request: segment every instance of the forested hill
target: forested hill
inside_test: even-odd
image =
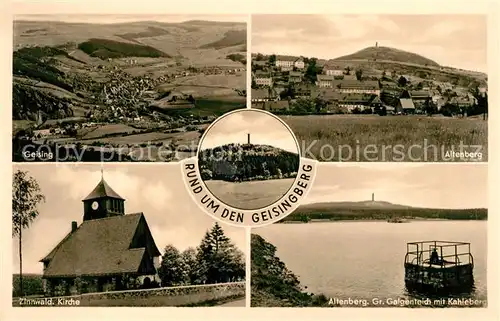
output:
[[[282,149],[267,145],[243,144],[228,144],[214,148],[202,150],[199,154],[198,160],[203,180],[207,180],[242,181],[261,180],[287,178],[291,178],[296,176],[299,166],[299,155]]]
[[[362,202],[341,202],[317,203],[302,205],[295,211],[282,221],[298,221],[307,222],[313,220],[329,220],[333,221],[338,220],[385,220],[397,218],[414,219],[440,219],[463,220],[487,220],[488,214],[488,210],[484,208],[464,209],[442,209],[422,208],[399,205],[386,202],[377,202],[366,201]]]
[[[432,60],[417,54],[389,47],[378,46],[376,47],[368,47],[358,51],[352,54],[336,58],[333,60],[354,60],[358,59],[377,60],[385,60],[397,62],[411,63],[419,65],[439,67],[439,64]]]

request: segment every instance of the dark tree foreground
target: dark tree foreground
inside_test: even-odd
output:
[[[168,245],[162,258],[161,266],[159,270],[159,275],[163,286],[210,284],[241,281],[245,278],[245,262],[243,253],[239,250],[225,234],[219,223],[215,223],[211,230],[207,231],[196,249],[188,248],[182,253],[172,245]]]

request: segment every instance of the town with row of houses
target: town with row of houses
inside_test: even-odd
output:
[[[484,106],[479,106],[486,103],[487,91],[486,84],[470,84],[467,88],[448,82],[430,78],[424,79],[412,74],[399,74],[393,70],[374,70],[375,68],[361,68],[354,65],[339,64],[329,61],[323,63],[314,58],[273,55],[254,54],[252,58],[252,107],[283,114],[309,114],[313,113],[346,114],[378,114],[382,115],[399,114],[442,114],[446,116],[464,116],[483,113]]]

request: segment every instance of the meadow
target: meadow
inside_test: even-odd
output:
[[[306,116],[281,116],[295,134],[301,147],[303,157],[312,158],[322,161],[405,161],[435,162],[442,161],[487,161],[488,157],[487,144],[487,122],[481,118],[455,118],[416,116],[395,116],[355,115],[308,115]],[[459,152],[461,143],[464,147],[462,151],[473,152],[480,151],[482,158],[448,158],[447,151]],[[477,146],[482,146],[479,151]]]
[[[81,136],[83,140],[84,139],[89,139],[101,137],[105,135],[107,135],[117,133],[131,133],[138,130],[134,128],[124,124],[108,124],[104,126],[100,126],[90,129],[84,129],[80,130],[79,135],[80,133],[81,132],[86,131],[85,135]]]
[[[243,209],[255,209],[269,206],[281,198],[290,188],[294,182],[294,178],[289,178],[285,179],[279,179],[255,181],[251,181],[236,183],[217,180],[208,180],[204,182],[212,194],[224,203],[233,207]]]
[[[194,107],[190,108],[164,108],[151,105],[150,108],[172,116],[176,115],[179,116],[186,116],[190,115],[202,117],[205,116],[220,116],[228,112],[236,109],[245,108],[246,98],[242,96],[223,96],[217,97],[213,97],[196,99]]]
[[[90,144],[96,142],[101,142],[107,144],[116,144],[120,145],[137,144],[157,143],[161,142],[168,143],[175,139],[177,143],[182,144],[190,144],[198,141],[200,137],[200,133],[197,131],[188,131],[190,132],[169,133],[159,132],[155,132],[143,133],[111,137],[106,137],[100,138],[96,136],[81,139],[77,140],[83,144]],[[89,135],[94,133],[92,131]]]

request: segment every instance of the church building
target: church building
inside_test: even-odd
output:
[[[91,193],[83,201],[83,222],[78,226],[77,222],[71,222],[71,230],[48,255],[41,260],[44,266],[43,273],[44,288],[46,296],[56,296],[95,292],[111,291],[152,287],[155,281],[159,281],[156,270],[159,266],[160,253],[155,243],[145,217],[143,213],[125,214],[125,200],[121,197],[102,179]]]

